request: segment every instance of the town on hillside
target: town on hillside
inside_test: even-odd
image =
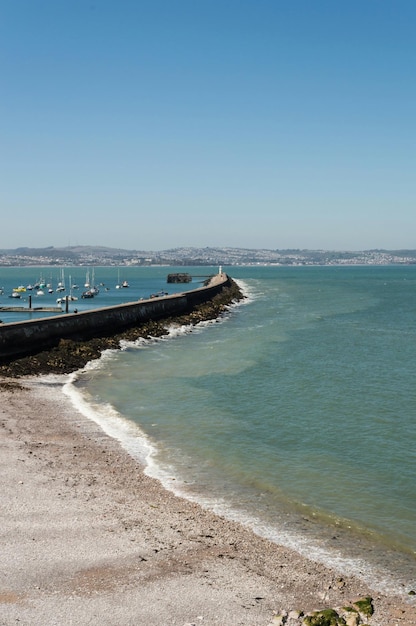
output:
[[[386,250],[380,249],[360,251],[338,251],[293,249],[281,250],[235,248],[231,247],[182,247],[160,251],[150,251],[128,250],[96,246],[71,246],[59,248],[51,247],[44,248],[32,248],[24,247],[7,250],[0,250],[0,266],[14,267],[19,266],[89,266],[93,265],[110,266],[148,266],[152,265],[169,266],[211,266],[215,265],[232,266],[274,265],[278,266],[335,265],[389,265],[396,264],[407,265],[416,264],[416,250]]]

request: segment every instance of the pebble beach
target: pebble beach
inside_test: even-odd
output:
[[[224,519],[165,490],[159,482],[145,475],[141,466],[121,446],[75,410],[61,388],[66,379],[63,374],[54,384],[53,394],[47,393],[41,377],[3,378],[0,383],[1,411],[1,471],[2,479],[0,624],[4,626],[18,623],[27,626],[66,624],[141,625],[236,625],[302,624],[310,612],[354,605],[358,598],[371,597],[374,613],[366,618],[366,623],[379,626],[411,626],[416,624],[414,597],[382,595],[368,584],[309,560],[292,551],[259,537],[242,525]],[[356,623],[364,623],[364,616],[357,616]]]

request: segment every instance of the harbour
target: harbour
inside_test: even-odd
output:
[[[83,311],[73,310],[70,315],[44,317],[37,319],[26,320],[19,323],[2,323],[0,327],[0,359],[4,361],[50,349],[57,346],[64,339],[74,339],[79,342],[98,337],[111,336],[133,327],[152,321],[169,318],[193,312],[197,306],[208,302],[224,290],[232,288],[232,280],[222,272],[214,275],[200,287],[183,292],[175,293],[170,295],[165,291],[152,295],[147,299],[103,307],[98,307]],[[66,299],[66,313],[68,313],[68,299]]]

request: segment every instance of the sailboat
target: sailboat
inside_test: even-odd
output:
[[[46,283],[42,276],[35,284],[33,287],[33,289],[42,291],[45,289],[46,285]],[[37,295],[43,295],[43,293],[41,294],[38,293]]]
[[[129,287],[127,280],[124,280],[121,284],[120,281],[120,270],[118,270],[118,282],[116,286],[116,289],[125,288]]]
[[[68,295],[63,296],[57,299],[56,302],[59,304],[65,303],[67,301],[74,301],[78,300],[78,297],[72,295],[72,286],[71,275],[69,278],[70,290],[70,294]]]
[[[115,287],[116,289],[120,289],[120,271],[118,268],[118,278],[117,283]]]
[[[65,282],[64,271],[62,268],[61,272],[61,276],[57,286],[56,291],[59,292],[65,291]]]
[[[95,272],[93,267],[92,274],[92,283],[90,289],[90,291],[94,296],[99,294],[99,289],[95,284]]]

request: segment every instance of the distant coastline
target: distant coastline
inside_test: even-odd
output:
[[[416,265],[416,250],[408,249],[395,250],[375,249],[359,251],[312,250],[298,249],[259,249],[223,247],[181,247],[167,250],[157,251],[129,250],[99,246],[80,246],[52,247],[44,248],[21,247],[14,249],[0,249],[0,267],[50,266],[54,267],[71,266],[129,266],[133,267],[154,266],[239,266],[262,265],[290,266],[387,265]]]

